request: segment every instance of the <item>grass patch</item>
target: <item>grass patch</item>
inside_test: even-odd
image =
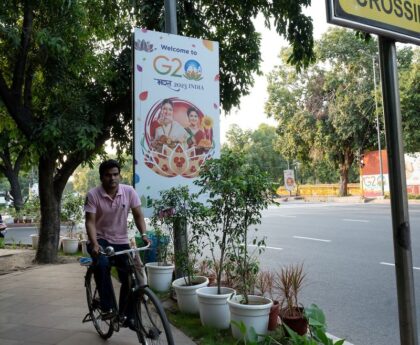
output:
[[[64,253],[63,250],[59,250],[58,252],[58,256],[65,256],[76,257],[80,257],[84,256],[84,255],[81,250],[79,250],[75,253],[69,254],[71,253]]]
[[[199,316],[182,313],[174,306],[166,310],[166,313],[171,323],[200,345],[234,345],[238,344],[238,341],[232,337],[230,329],[226,330],[219,330],[214,328],[202,326]]]

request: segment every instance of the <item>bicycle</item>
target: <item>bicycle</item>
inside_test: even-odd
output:
[[[135,267],[134,256],[136,252],[147,249],[150,245],[145,247],[129,249],[115,252],[113,247],[108,247],[99,255],[105,255],[109,257],[120,255],[127,255],[128,259],[128,265],[127,265],[129,284],[129,293],[136,302],[134,316],[134,329],[141,345],[162,344],[174,345],[174,341],[168,320],[159,299],[147,285],[141,284],[141,279],[138,272]],[[87,266],[87,271],[85,277],[85,284],[87,300],[89,311],[87,315],[83,318],[83,323],[92,321],[96,330],[102,339],[109,339],[114,333],[119,331],[122,322],[119,318],[118,306],[116,301],[114,289],[112,285],[112,294],[116,311],[115,315],[112,318],[103,320],[98,291],[93,275],[94,267],[90,258],[82,258],[80,261],[81,265]]]

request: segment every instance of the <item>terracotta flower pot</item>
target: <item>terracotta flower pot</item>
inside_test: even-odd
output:
[[[288,310],[284,309],[283,308],[280,312],[280,316],[283,323],[287,325],[287,326],[298,334],[303,335],[307,333],[308,323],[307,319],[304,317],[303,308],[299,307],[301,308],[294,308],[297,309],[294,313],[290,313]]]
[[[275,330],[278,324],[278,320],[280,312],[280,306],[279,301],[275,300],[273,300],[273,304],[271,307],[269,317],[268,330],[271,331]]]

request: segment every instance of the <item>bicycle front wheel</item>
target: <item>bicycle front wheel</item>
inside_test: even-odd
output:
[[[86,274],[85,280],[85,284],[87,300],[91,321],[92,321],[96,330],[101,337],[101,338],[106,339],[110,338],[112,336],[114,329],[112,320],[102,320],[102,312],[100,306],[100,302],[98,290],[95,281],[92,268],[89,268]]]
[[[137,334],[140,344],[145,345],[162,345],[166,344],[170,345],[174,345],[174,342],[169,322],[160,301],[152,291],[147,287],[140,290],[138,302],[136,304],[136,324]]]

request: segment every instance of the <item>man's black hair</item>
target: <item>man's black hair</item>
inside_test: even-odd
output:
[[[121,168],[119,163],[115,160],[111,159],[105,161],[100,164],[99,169],[100,178],[102,179],[106,171],[112,168],[118,168],[118,172],[120,173]]]

